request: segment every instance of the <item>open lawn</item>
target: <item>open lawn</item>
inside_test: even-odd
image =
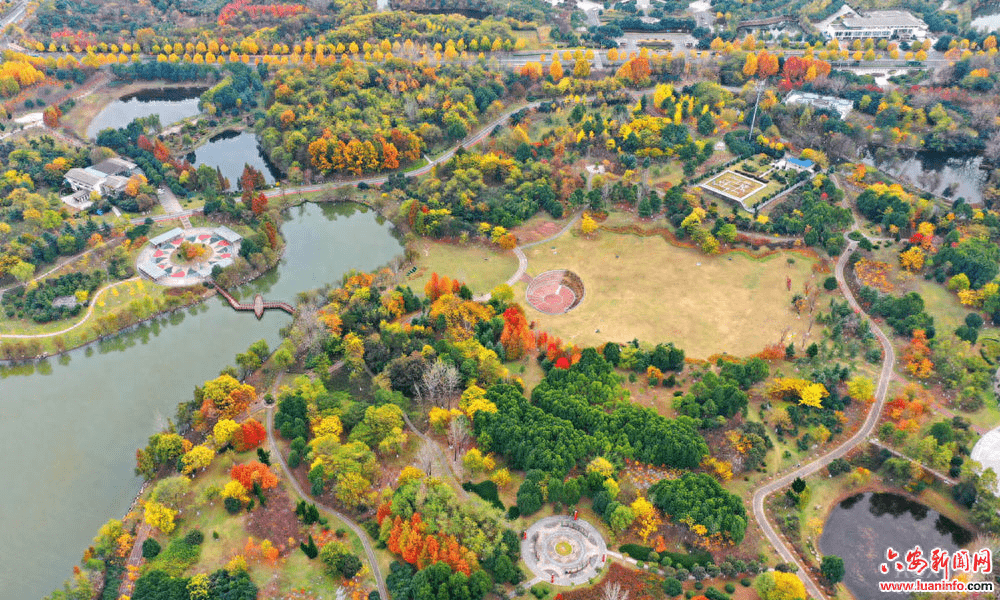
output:
[[[487,294],[496,286],[505,282],[517,270],[517,259],[509,252],[499,251],[480,245],[458,245],[422,240],[416,245],[420,256],[417,262],[418,270],[413,276],[407,278],[406,282],[417,294],[422,294],[425,285],[433,272],[466,283],[475,295]]]
[[[818,276],[810,271],[814,261],[802,255],[784,252],[754,260],[739,252],[709,257],[696,251],[672,246],[660,237],[643,237],[599,232],[595,239],[585,239],[570,232],[555,241],[528,249],[528,274],[538,274],[551,269],[569,269],[580,275],[586,288],[584,300],[568,314],[549,316],[528,307],[528,318],[537,322],[540,329],[582,346],[599,344],[609,340],[626,342],[635,338],[649,342],[674,342],[691,357],[705,357],[725,351],[738,356],[752,355],[768,344],[794,342],[801,347],[810,323],[808,317],[799,318],[791,308],[791,298],[807,282],[818,286]],[[521,282],[514,287],[518,297],[523,299],[526,286]],[[791,292],[786,289],[786,276],[792,280]]]

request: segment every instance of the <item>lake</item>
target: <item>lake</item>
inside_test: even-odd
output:
[[[121,518],[142,484],[133,474],[136,450],[173,417],[177,403],[191,399],[194,386],[212,378],[255,340],[265,339],[273,350],[280,341],[279,330],[292,319],[282,311],[268,311],[260,322],[249,312],[235,312],[218,296],[192,308],[169,315],[115,338],[34,365],[0,368],[0,437],[11,452],[0,465],[0,527],[4,542],[0,546],[0,594],[3,599],[40,599],[65,581],[101,526],[108,518]],[[338,282],[349,269],[371,270],[387,263],[403,250],[390,224],[371,210],[356,204],[307,204],[291,209],[281,230],[288,244],[279,266],[262,278],[237,290],[236,297],[247,298],[260,291],[267,300],[295,302],[296,293]]]
[[[900,598],[901,594],[885,593],[878,591],[878,581],[912,580],[918,578],[916,574],[895,573],[893,568],[887,576],[879,572],[880,563],[886,562],[886,551],[890,547],[904,556],[909,549],[919,545],[928,561],[932,550],[938,547],[952,552],[972,542],[972,534],[948,518],[901,495],[886,493],[863,493],[849,497],[833,508],[825,524],[819,543],[820,553],[840,556],[843,560],[846,573],[844,582],[855,598],[868,600],[876,598]],[[940,575],[926,571],[919,578],[924,581],[941,579]]]
[[[186,159],[197,167],[203,164],[220,169],[222,175],[229,180],[231,190],[235,190],[246,163],[261,171],[268,185],[272,184],[280,177],[280,173],[270,164],[254,133],[229,130],[215,135],[206,143],[187,155]]]
[[[869,153],[864,160],[867,164],[876,166],[890,175],[918,188],[954,200],[963,196],[968,203],[981,205],[983,201],[983,187],[987,178],[987,171],[979,168],[983,161],[983,156],[953,157],[939,152],[925,151],[905,154],[896,162],[878,163]],[[944,193],[949,186],[953,186],[954,192],[948,197]]]
[[[99,112],[87,127],[87,136],[94,139],[100,131],[107,128],[122,128],[136,118],[159,114],[161,124],[164,128],[172,124],[201,113],[198,107],[199,98],[206,88],[182,87],[183,88],[148,89],[124,96],[111,102]]]

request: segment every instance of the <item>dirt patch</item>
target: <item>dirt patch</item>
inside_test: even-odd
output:
[[[299,540],[301,527],[291,499],[285,489],[280,487],[267,494],[267,506],[255,508],[246,518],[245,528],[248,533],[259,540],[268,539],[279,549],[294,550],[295,546],[289,544],[289,538]]]

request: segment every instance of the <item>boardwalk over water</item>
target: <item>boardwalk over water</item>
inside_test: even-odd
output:
[[[295,316],[295,308],[284,302],[268,302],[264,300],[261,294],[256,294],[252,304],[246,304],[240,303],[236,300],[225,290],[213,282],[215,288],[229,303],[235,310],[242,311],[252,311],[258,319],[262,318],[265,310],[272,309],[278,309],[283,310],[291,315]]]

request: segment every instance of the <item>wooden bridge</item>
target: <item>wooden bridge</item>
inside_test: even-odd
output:
[[[237,301],[225,290],[213,282],[215,288],[229,303],[235,310],[242,311],[252,311],[259,320],[267,309],[280,309],[294,316],[296,310],[292,306],[284,302],[266,302],[263,298],[261,294],[256,294],[252,304],[244,304]]]

